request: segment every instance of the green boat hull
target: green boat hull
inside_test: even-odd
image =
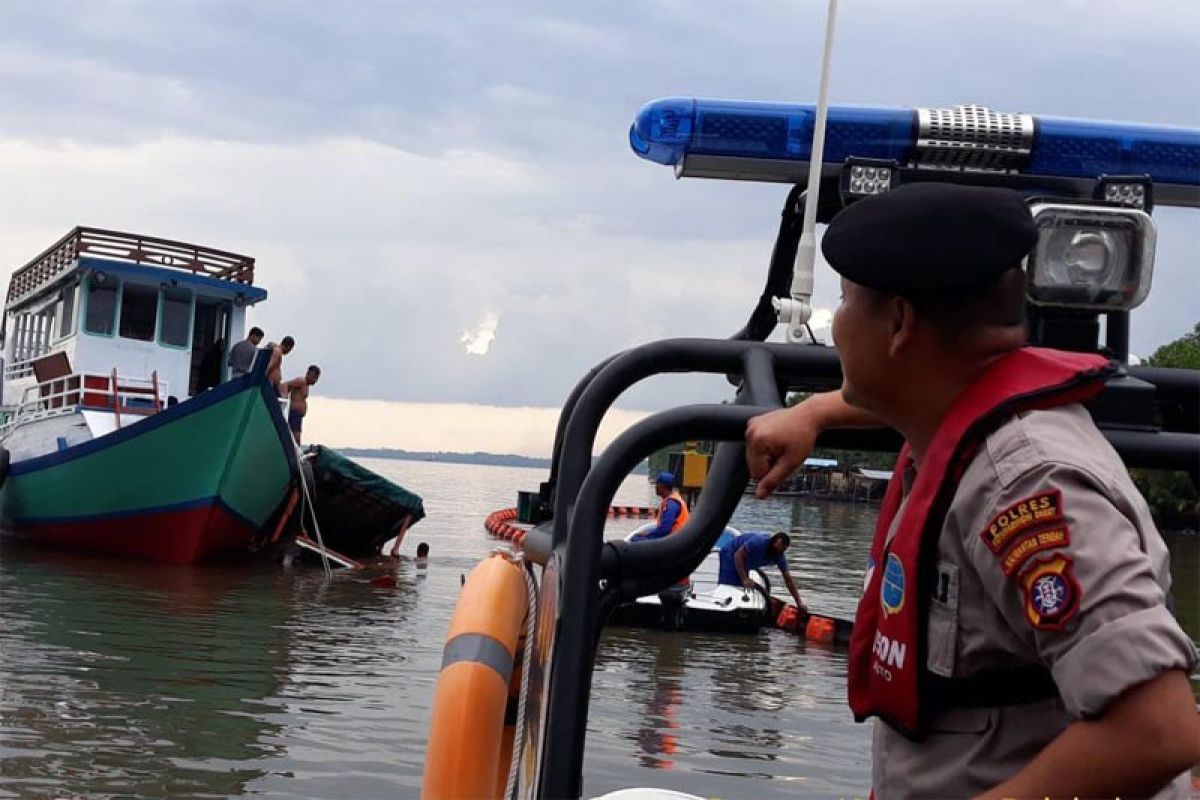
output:
[[[12,463],[0,493],[0,523],[5,533],[41,544],[178,563],[210,561],[259,549],[268,544],[299,473],[295,448],[272,388],[265,381],[261,368],[120,430],[57,452]]]

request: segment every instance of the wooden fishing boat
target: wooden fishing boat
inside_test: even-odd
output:
[[[12,276],[6,300],[0,466],[0,525],[5,534],[43,544],[188,564],[261,550],[282,535],[295,495],[300,463],[276,393],[266,379],[267,353],[260,350],[251,373],[225,381],[230,343],[242,339],[246,307],[266,299],[267,291],[253,286],[253,258],[151,237],[78,227]]]

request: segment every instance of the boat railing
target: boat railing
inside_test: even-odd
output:
[[[163,407],[160,398],[167,395],[168,383],[154,376],[147,378],[118,377],[115,371],[109,374],[95,373],[74,373],[35,384],[24,389],[19,403],[11,409],[7,422],[0,426],[0,437],[6,436],[18,427],[50,418],[72,415],[83,409],[113,412],[119,419],[122,414],[140,416],[156,413]]]
[[[5,366],[4,373],[4,379],[5,383],[10,381],[23,379],[34,375],[34,369],[33,364],[42,354],[36,355],[38,356],[15,361]]]
[[[53,245],[13,273],[5,302],[10,305],[36,293],[72,269],[77,259],[85,255],[159,267],[177,269],[208,277],[249,285],[253,285],[254,261],[252,257],[198,245],[143,235],[86,227],[76,227]]]

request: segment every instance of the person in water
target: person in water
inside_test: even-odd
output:
[[[282,376],[282,359],[294,349],[294,338],[286,335],[279,344],[269,343],[268,347],[270,354],[267,371],[267,377],[270,384],[275,387],[277,392],[281,397],[285,395]]]
[[[234,379],[247,374],[251,371],[259,345],[264,337],[264,331],[257,327],[251,327],[247,338],[235,344],[231,349],[227,363],[230,369],[230,378]]]
[[[719,554],[719,584],[741,587],[752,589],[756,586],[750,577],[750,571],[772,564],[777,567],[800,613],[806,614],[807,610],[788,568],[785,555],[790,545],[790,537],[781,530],[772,534],[760,533],[744,533],[734,537],[720,547]]]
[[[427,566],[429,554],[430,549],[428,543],[422,542],[418,544],[416,551],[416,562],[417,566]]]
[[[680,529],[687,520],[690,514],[685,501],[675,486],[675,478],[673,474],[668,472],[661,472],[656,476],[655,493],[661,499],[655,527],[639,538],[643,540],[650,540],[664,537]]]
[[[818,433],[834,428],[891,425],[907,439],[882,508],[853,633],[849,667],[850,706],[858,721],[877,716],[872,747],[874,796],[879,800],[925,797],[1188,797],[1188,769],[1200,762],[1200,720],[1188,678],[1199,662],[1196,648],[1167,608],[1171,582],[1167,549],[1123,463],[1079,402],[1099,392],[1111,367],[1098,356],[1026,347],[1024,258],[1040,238],[1023,196],[1009,190],[922,182],[854,202],[832,219],[821,244],[826,260],[841,275],[842,297],[831,327],[844,372],[841,389],[751,420],[746,430],[748,467],[763,497],[808,456]]]
[[[320,367],[310,364],[304,376],[295,378],[282,384],[281,391],[285,393],[289,400],[289,408],[287,418],[288,425],[298,446],[301,442],[301,435],[303,420],[307,412],[310,387],[316,384],[321,374]]]

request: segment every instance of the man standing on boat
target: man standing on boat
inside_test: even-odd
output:
[[[282,358],[291,352],[294,347],[294,339],[290,336],[285,336],[278,345],[272,343],[267,346],[270,351],[270,359],[268,364],[267,375],[268,380],[280,396],[285,396],[282,385]]]
[[[807,614],[807,608],[800,596],[787,564],[785,554],[790,545],[790,537],[781,530],[773,534],[759,533],[744,533],[730,539],[719,549],[719,571],[718,582],[723,585],[736,586],[752,589],[755,585],[750,577],[750,571],[772,564],[777,567],[800,613]]]
[[[237,378],[247,374],[251,371],[259,345],[264,337],[264,331],[257,327],[252,327],[246,339],[239,342],[232,347],[227,363],[230,368],[230,375],[231,379]]]
[[[307,412],[307,403],[310,387],[316,384],[321,374],[320,368],[315,365],[309,365],[305,375],[288,381],[280,386],[281,394],[285,394],[289,398],[288,425],[298,446],[301,442],[301,435],[303,419]]]
[[[684,525],[690,516],[689,510],[681,494],[675,487],[675,478],[673,474],[668,472],[660,472],[656,478],[655,493],[661,500],[657,516],[657,525],[641,537],[644,540],[658,539],[673,533]]]
[[[822,252],[842,278],[842,298],[832,326],[845,377],[841,389],[751,421],[747,429],[748,465],[763,497],[809,454],[816,434],[831,428],[891,425],[907,439],[883,504],[854,629],[849,668],[850,707],[859,721],[878,716],[873,743],[873,787],[878,800],[921,797],[1188,797],[1188,769],[1200,762],[1200,720],[1187,675],[1198,663],[1196,648],[1169,611],[1168,552],[1122,462],[1080,403],[1099,392],[1111,367],[1099,356],[1026,347],[1024,259],[1039,238],[1023,197],[1008,190],[927,183],[908,185],[854,203],[838,214],[825,233]]]

